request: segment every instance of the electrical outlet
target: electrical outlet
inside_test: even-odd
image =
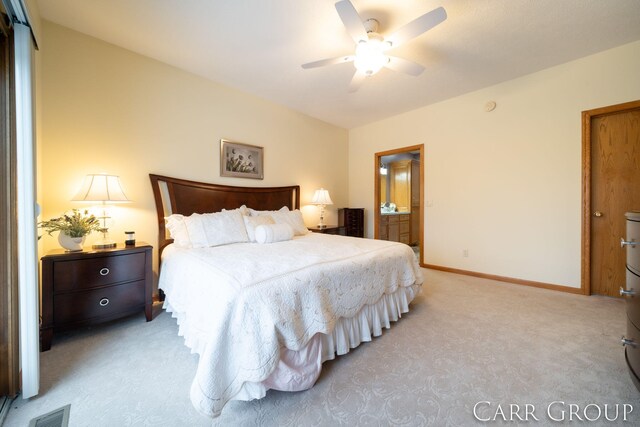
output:
[[[469,256],[469,252],[468,249],[463,249],[462,254],[464,258],[465,256],[465,258]]]

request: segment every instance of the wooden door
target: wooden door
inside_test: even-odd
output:
[[[19,295],[17,244],[18,213],[16,207],[18,188],[16,165],[16,155],[17,151],[15,117],[15,103],[13,97],[15,91],[14,54],[13,50],[14,42],[13,32],[6,27],[4,20],[0,19],[0,133],[2,140],[0,147],[0,214],[2,225],[0,229],[0,424],[2,424],[2,412],[4,395],[12,398],[20,392],[19,318],[18,314],[19,310],[18,293]]]
[[[626,225],[624,213],[631,210],[640,210],[640,102],[594,110],[596,114],[591,115],[589,129],[585,129],[590,135],[590,155],[591,171],[590,194],[590,293],[600,295],[619,296],[619,288],[625,284],[625,252],[620,246],[620,239],[625,236]]]
[[[420,218],[423,214],[420,210],[420,161],[412,161],[411,164],[411,232],[410,245],[417,245],[419,241]]]
[[[411,208],[411,160],[403,160],[403,161],[390,162],[389,172],[391,176],[390,201],[396,204],[397,212],[409,212]]]
[[[387,191],[387,179],[388,175],[380,175],[380,199],[381,203],[384,203],[388,202]]]

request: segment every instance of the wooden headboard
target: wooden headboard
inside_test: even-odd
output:
[[[300,186],[272,187],[245,187],[229,186],[199,182],[182,179],[150,174],[150,178],[157,211],[159,248],[158,252],[161,253],[165,246],[172,242],[172,239],[168,238],[165,227],[165,217],[174,214],[190,215],[194,213],[206,213],[217,212],[223,209],[235,209],[243,205],[256,210],[277,210],[284,206],[294,209],[300,209]]]

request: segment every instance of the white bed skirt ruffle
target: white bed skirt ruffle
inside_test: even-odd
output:
[[[241,400],[245,401],[263,398],[269,389],[285,391],[299,391],[311,388],[320,376],[322,362],[347,353],[361,343],[371,341],[373,337],[381,336],[383,328],[389,329],[392,321],[397,321],[403,313],[408,312],[410,303],[420,291],[422,284],[416,284],[406,287],[400,287],[393,293],[383,295],[376,303],[363,306],[355,316],[350,318],[340,318],[331,334],[316,333],[301,350],[296,351],[281,347],[279,361],[274,371],[263,382],[246,382],[240,390],[231,400]],[[176,318],[179,326],[179,335],[184,337],[186,346],[190,348],[192,353],[202,354],[206,345],[206,337],[203,332],[189,322],[184,313],[174,311],[169,301],[165,301],[164,308]]]

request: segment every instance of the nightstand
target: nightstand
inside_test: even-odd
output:
[[[320,233],[328,234],[332,234],[336,235],[340,234],[340,227],[336,226],[326,226],[325,228],[311,227],[308,228],[310,231]]]
[[[40,342],[41,351],[49,350],[54,332],[79,326],[101,323],[129,315],[144,310],[147,322],[152,320],[152,247],[142,241],[134,246],[126,246],[119,244],[115,249],[87,250],[80,252],[66,252],[61,249],[50,252],[42,258],[42,318]]]

